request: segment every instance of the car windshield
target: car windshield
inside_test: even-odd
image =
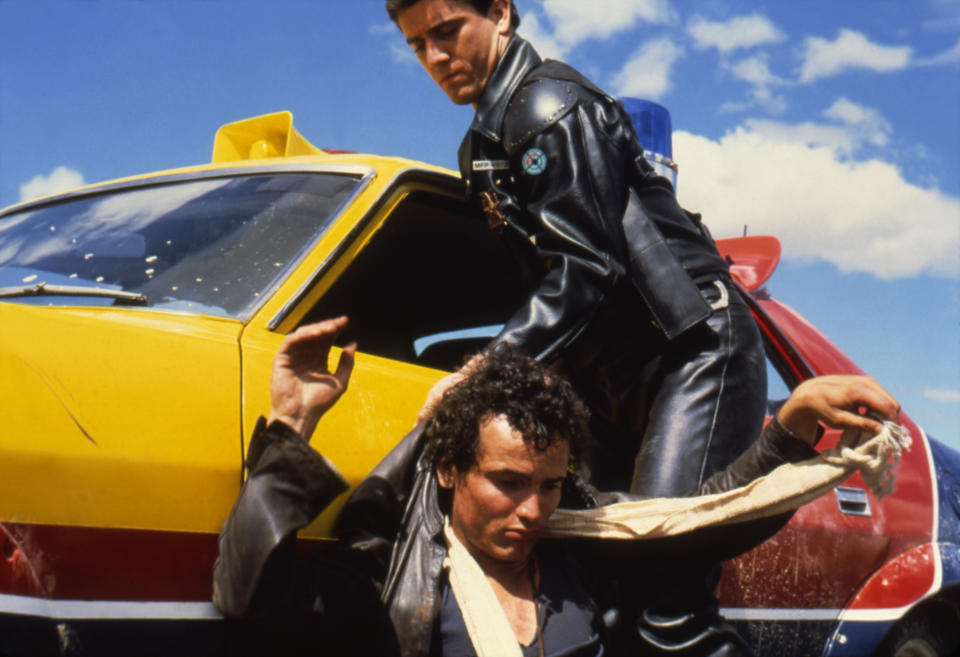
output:
[[[307,248],[324,232],[358,183],[358,176],[326,173],[271,173],[171,183],[75,198],[0,218],[0,288],[2,300],[48,305],[108,305],[127,302],[137,294],[145,298],[140,306],[243,319],[275,288]],[[103,293],[84,295],[90,289],[101,289]]]

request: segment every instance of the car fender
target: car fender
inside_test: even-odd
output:
[[[957,483],[958,454],[929,438],[921,429],[920,434],[931,455],[929,463],[933,488],[934,525],[932,535],[936,540],[915,546],[887,562],[868,579],[841,613],[837,627],[824,649],[823,655],[834,657],[872,654],[882,639],[898,621],[925,601],[939,596],[946,591],[960,592],[960,542],[957,529],[960,525],[960,487]]]
[[[872,654],[881,640],[894,624],[920,603],[949,588],[960,586],[960,547],[955,544],[927,543],[908,550],[888,562],[868,580],[840,615],[837,627],[824,649],[824,655],[830,657],[859,656]]]

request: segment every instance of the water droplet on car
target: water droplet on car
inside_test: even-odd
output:
[[[178,290],[178,286],[173,286],[172,285],[171,290],[174,291],[174,292]]]
[[[71,279],[75,279],[79,276],[78,275],[77,273],[73,273],[69,275],[70,280]]]
[[[98,283],[103,282],[104,278],[103,276],[98,276],[94,281]]]
[[[195,282],[200,283],[204,280],[203,279],[202,277],[197,277],[196,279],[195,277]]]
[[[213,290],[215,292],[219,292],[219,288],[218,287],[214,287]]]
[[[24,283],[28,283],[33,281],[37,279],[39,275],[33,274],[35,275],[30,275],[22,279],[23,284]]]
[[[148,256],[145,260],[146,263],[151,263],[155,262],[158,258],[158,256],[154,255]]]
[[[279,262],[275,262],[273,266],[278,268],[283,266],[283,263]]]
[[[54,232],[56,231],[56,227],[51,225],[49,228],[50,232]]]
[[[172,245],[172,240],[168,240],[164,243],[168,246]]]
[[[92,253],[88,253],[83,256],[84,261],[85,260],[89,260],[93,258],[94,256],[94,254]]]
[[[146,270],[145,269],[145,274],[149,276],[150,276],[155,273],[155,269],[151,268]]]

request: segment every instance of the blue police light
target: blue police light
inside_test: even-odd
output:
[[[666,108],[654,102],[635,98],[622,98],[623,105],[634,125],[640,143],[644,150],[645,157],[659,174],[668,178],[676,191],[678,167],[672,158],[672,128],[670,114]]]

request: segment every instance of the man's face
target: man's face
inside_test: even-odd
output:
[[[422,66],[455,104],[475,104],[481,96],[493,69],[508,40],[510,32],[510,19],[509,0],[494,0],[486,15],[479,14],[468,2],[460,0],[420,0],[397,15],[397,23],[407,41],[413,48]]]
[[[453,489],[451,524],[458,538],[481,565],[491,562],[525,564],[549,517],[558,505],[570,454],[568,441],[557,441],[543,451],[538,451],[511,427],[503,415],[491,418],[482,424],[479,432],[477,461],[467,472],[461,473],[454,468],[437,470],[441,486]]]

